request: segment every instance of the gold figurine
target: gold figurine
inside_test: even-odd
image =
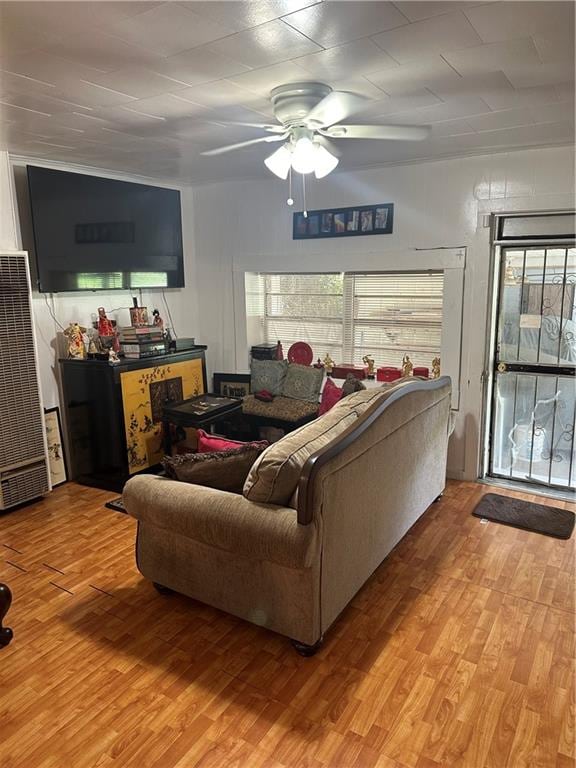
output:
[[[409,354],[405,354],[402,361],[402,377],[413,376],[413,365],[408,355]]]
[[[332,371],[334,367],[335,363],[328,353],[324,357],[323,361],[326,372],[327,375],[331,375]]]
[[[375,369],[374,371],[375,361],[371,355],[367,354],[362,359],[363,363],[367,366],[367,375],[368,379],[375,379]]]
[[[432,362],[432,377],[430,378],[436,379],[440,377],[440,357],[435,357]]]

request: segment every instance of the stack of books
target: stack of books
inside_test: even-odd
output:
[[[125,358],[134,359],[146,358],[165,353],[165,346],[162,329],[152,325],[150,326],[135,327],[133,326],[122,328],[119,333],[119,338],[124,356]]]

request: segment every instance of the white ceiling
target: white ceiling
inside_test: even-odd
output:
[[[392,2],[285,0],[242,0],[195,2],[133,2],[0,2],[0,147],[15,154],[190,182],[269,175],[261,160],[272,150],[267,144],[216,157],[201,157],[201,150],[259,136],[259,130],[224,124],[228,121],[266,122],[273,116],[267,93],[281,83],[318,79],[335,88],[365,94],[369,99],[365,110],[351,122],[432,124],[431,138],[421,143],[341,140],[343,169],[512,148],[574,143],[574,2],[434,2],[407,0]]]

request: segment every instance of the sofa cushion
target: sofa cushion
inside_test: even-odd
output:
[[[269,445],[268,441],[255,441],[249,442],[233,440],[208,433],[201,429],[197,429],[198,452],[200,453],[230,451],[239,448],[249,446],[262,450]]]
[[[244,482],[254,462],[265,448],[267,444],[258,447],[253,444],[220,452],[188,453],[164,458],[163,465],[168,476],[172,479],[232,492],[241,493]]]
[[[314,403],[318,403],[323,377],[323,369],[292,363],[288,367],[281,394],[285,397],[303,400]]]
[[[304,419],[310,419],[317,415],[319,406],[318,403],[312,403],[302,400],[297,400],[280,396],[275,398],[272,402],[264,402],[257,399],[252,395],[244,397],[242,409],[244,414],[254,416],[289,422],[298,422]]]
[[[329,411],[340,399],[343,395],[342,389],[335,384],[331,378],[327,378],[323,389],[319,411],[319,416],[320,416]]]
[[[255,393],[266,390],[273,395],[281,395],[288,364],[287,360],[258,360],[252,359],[251,364],[251,392]]]
[[[352,373],[348,373],[345,381],[342,387],[342,397],[345,397],[355,392],[365,390],[366,388],[362,381],[355,377]]]
[[[285,505],[290,505],[290,500],[296,490],[304,464],[310,455],[326,445],[351,425],[359,417],[354,409],[340,410],[335,406],[332,410],[310,423],[300,427],[266,449],[255,462],[244,484],[243,495],[251,501]]]

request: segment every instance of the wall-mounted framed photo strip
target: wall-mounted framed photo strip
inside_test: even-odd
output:
[[[303,212],[294,212],[293,217],[293,239],[337,238],[355,236],[391,234],[393,230],[394,203],[384,203],[370,206],[359,206],[309,211],[306,217]]]
[[[62,438],[62,434],[59,407],[45,409],[44,416],[49,460],[50,476],[52,487],[65,483],[67,479],[66,464]]]

